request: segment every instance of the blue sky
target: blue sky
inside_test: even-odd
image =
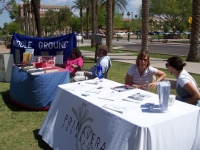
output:
[[[135,16],[135,14],[138,14],[139,6],[140,8],[141,2],[143,0],[127,0],[128,5],[126,6],[127,10],[128,13],[128,11],[133,12],[133,16]],[[58,5],[69,5],[70,7],[75,4],[71,1],[73,0],[41,0],[42,5],[43,4]],[[3,27],[3,25],[5,22],[9,22],[7,23],[11,22],[11,18],[10,20],[9,15],[5,10],[2,15],[1,13],[0,16],[0,27]],[[22,3],[22,0],[16,0],[17,3]],[[127,15],[124,15],[124,18],[128,18]],[[123,13],[126,14],[126,13],[127,12]]]

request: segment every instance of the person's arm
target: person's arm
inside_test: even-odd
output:
[[[80,57],[77,61],[77,65],[73,64],[72,65],[73,68],[79,68],[80,71],[83,65],[83,59]]]
[[[133,76],[132,76],[127,73],[126,76],[125,81],[125,85],[129,85],[134,87],[137,88],[143,89],[143,85],[141,85],[133,84],[132,81]]]
[[[200,101],[200,93],[196,87],[191,83],[193,82],[190,82],[186,83],[183,87],[184,89],[192,95],[192,97],[187,101],[185,102],[192,104],[198,101],[199,99]]]
[[[151,83],[149,83],[149,87],[151,88],[155,88],[156,87],[158,82],[162,81],[166,76],[166,75],[163,71],[159,70],[157,70],[156,77],[157,77],[156,81],[155,81]]]

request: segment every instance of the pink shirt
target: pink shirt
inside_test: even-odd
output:
[[[79,69],[83,67],[83,59],[80,57],[74,59],[71,57],[64,63],[66,70],[69,70],[70,74],[75,74],[76,71],[80,71],[81,70]],[[76,65],[80,67],[78,67],[74,68],[72,65]]]

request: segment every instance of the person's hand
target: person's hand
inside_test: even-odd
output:
[[[84,75],[88,75],[88,71],[84,71]]]
[[[154,82],[153,82],[149,84],[149,88],[156,88],[157,87],[157,83],[159,82],[156,81]]]

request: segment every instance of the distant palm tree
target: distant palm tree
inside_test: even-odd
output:
[[[112,0],[107,0],[106,3],[106,20],[107,18],[106,24],[107,22],[106,27],[106,44],[108,48],[108,52],[111,52],[112,50],[112,41],[113,31],[112,26],[113,28],[112,16],[113,18],[112,12],[113,14],[112,9],[113,11],[112,6],[113,6],[112,4]]]
[[[55,30],[55,26],[56,26],[58,21],[56,12],[51,9],[48,9],[45,14],[45,17],[46,23],[47,21],[50,26],[51,32],[51,36],[53,36]]]
[[[36,26],[37,30],[37,35],[38,37],[42,37],[42,30],[40,18],[40,0],[31,0],[31,5],[32,3],[34,13]]]
[[[149,15],[149,0],[142,0],[142,40],[141,51],[149,50],[148,49],[148,31]]]
[[[63,24],[64,22],[65,33],[67,33],[67,29],[66,31],[67,27],[67,23],[70,16],[71,18],[72,14],[72,13],[69,8],[61,8],[57,13],[58,23],[59,27],[59,31],[61,31],[63,27],[62,23]]]
[[[191,35],[190,48],[189,53],[187,57],[187,61],[198,62],[200,59],[198,51],[199,36],[200,30],[200,2],[199,0],[193,0],[192,7],[192,26],[191,33],[190,37]]]
[[[82,35],[83,27],[83,20],[82,22],[83,18],[83,9],[85,8],[84,5],[84,0],[74,0],[76,1],[71,1],[75,3],[76,4],[72,6],[71,9],[75,9],[73,10],[78,11],[79,9],[80,21],[80,26],[81,30],[80,28],[81,32],[81,36]]]
[[[130,12],[127,12],[128,20],[129,21]]]

